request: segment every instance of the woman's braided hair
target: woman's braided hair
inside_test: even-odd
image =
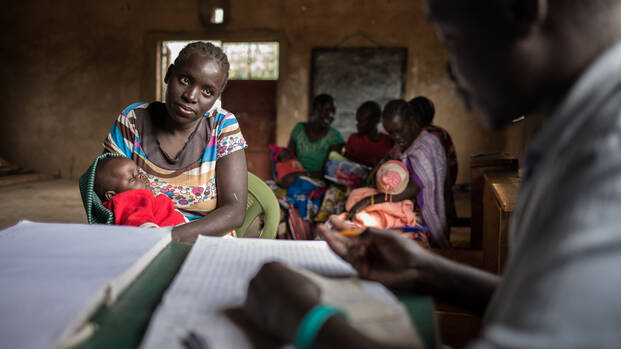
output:
[[[404,120],[409,121],[414,121],[414,111],[409,103],[403,100],[398,99],[396,100],[391,100],[386,104],[382,113],[382,119],[388,119],[396,115],[400,115]]]
[[[222,87],[223,90],[228,80],[230,64],[226,55],[220,47],[216,46],[209,42],[197,41],[198,42],[193,42],[187,45],[182,49],[177,57],[174,62],[174,66],[179,66],[183,64],[190,57],[192,53],[198,53],[209,56],[216,60],[225,73],[225,77],[224,84]]]

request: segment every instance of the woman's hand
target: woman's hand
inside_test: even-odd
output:
[[[266,332],[277,336],[286,342],[291,343],[295,335],[298,325],[305,314],[312,308],[319,303],[321,291],[319,287],[309,279],[280,263],[272,262],[263,265],[257,274],[250,282],[244,307],[247,314],[254,324]]]
[[[351,228],[348,224],[334,216],[328,220],[332,224],[331,228],[326,225],[318,225],[318,231],[322,233],[325,239],[332,249],[342,258],[353,266],[362,277],[380,282],[386,285],[395,287],[404,286],[416,286],[421,280],[422,275],[429,265],[433,264],[436,257],[411,240],[407,239],[395,232],[370,228],[358,236],[350,237],[340,234],[338,230]]]

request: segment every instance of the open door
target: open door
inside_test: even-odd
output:
[[[274,143],[275,137],[276,105],[276,96],[277,80],[229,80],[221,98],[223,108],[235,114],[243,134],[248,144],[246,155],[248,170],[264,180],[273,178],[269,153],[268,144]]]

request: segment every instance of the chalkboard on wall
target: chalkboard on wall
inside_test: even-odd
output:
[[[316,48],[312,49],[311,76],[311,103],[313,97],[324,93],[334,96],[337,112],[332,126],[338,129],[346,139],[351,133],[356,132],[355,111],[362,103],[368,100],[372,100],[378,102],[382,108],[390,100],[404,97],[406,71],[408,52],[407,48],[395,47],[349,47],[333,48]]]

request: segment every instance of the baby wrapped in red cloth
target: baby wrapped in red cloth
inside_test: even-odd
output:
[[[269,145],[271,153],[272,159],[275,165],[274,169],[277,181],[278,184],[282,187],[287,188],[293,184],[297,178],[304,175],[308,175],[308,173],[304,167],[297,161],[292,152],[288,148],[271,145]]]
[[[113,157],[100,160],[96,168],[94,189],[96,193],[102,200],[104,206],[113,212],[116,225],[146,226],[145,227],[173,226],[187,222],[183,214],[175,209],[172,201],[168,196],[161,194],[156,196],[149,188],[149,184],[145,175],[140,173],[136,165],[132,160],[122,157]]]

